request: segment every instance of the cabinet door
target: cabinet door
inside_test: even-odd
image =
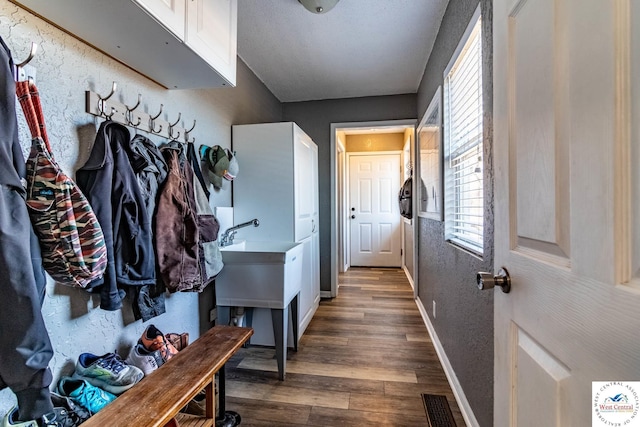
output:
[[[314,160],[317,156],[317,148],[311,139],[299,129],[295,128],[294,135],[294,167],[295,179],[294,183],[295,199],[295,240],[298,241],[311,235],[314,227],[314,211],[317,211],[314,200],[315,195],[314,186],[317,178],[314,178],[314,174],[317,175],[317,166],[314,166]]]
[[[175,36],[181,40],[184,40],[185,33],[186,13],[186,0],[133,0],[164,26],[172,32]]]
[[[314,259],[313,240],[311,236],[299,242],[303,245],[302,283],[299,298],[299,328],[298,335],[301,336],[311,320],[314,313]]]
[[[185,43],[223,76],[231,86],[235,86],[236,82],[237,21],[237,0],[187,0],[187,29],[185,39]]]

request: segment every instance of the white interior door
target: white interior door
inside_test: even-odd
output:
[[[511,274],[511,293],[495,292],[495,367],[494,426],[543,426],[640,425],[640,386],[599,388],[599,395],[592,396],[592,381],[640,381],[640,140],[639,79],[640,33],[640,4],[634,0],[494,0],[494,126],[495,204],[495,268],[506,267]],[[618,390],[634,411],[605,411],[604,401],[617,398]]]
[[[400,154],[365,154],[361,155],[349,154],[349,166],[350,240],[350,265],[355,266],[401,267],[401,233],[400,228],[401,220],[397,197],[400,187],[400,167],[401,163]]]

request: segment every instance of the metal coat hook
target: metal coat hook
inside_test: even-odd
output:
[[[162,131],[163,126],[161,124],[159,129],[157,131],[155,128],[155,121],[161,114],[163,110],[163,103],[162,105],[161,103],[159,112],[154,116],[150,116],[149,119],[149,128],[151,133],[161,133]]]
[[[27,64],[34,58],[37,51],[38,45],[32,41],[30,51],[28,57],[23,61],[17,64],[16,65],[17,68],[21,68],[25,66]]]
[[[140,126],[141,122],[141,118],[139,116],[137,123],[133,123],[131,119],[131,113],[140,105],[141,101],[141,94],[138,94],[138,96],[137,103],[132,107],[130,107],[125,104],[126,110],[127,110],[126,115],[126,119],[128,124],[134,127]]]
[[[163,110],[163,104],[161,104],[160,107],[160,111],[154,116],[150,116],[151,121],[152,120],[156,120],[161,114]]]
[[[114,113],[114,109],[112,107],[112,110],[111,115],[107,116],[104,110],[104,104],[110,97],[114,95],[115,92],[117,87],[117,83],[113,80],[111,91],[106,97],[103,97],[98,94],[99,101],[98,102],[98,109],[101,114],[108,118],[112,117]]]
[[[191,131],[195,128],[196,124],[196,120],[194,120],[194,122],[191,128],[187,130],[185,130],[185,142],[187,143],[194,142],[195,140],[195,138],[192,140],[189,139],[189,135]]]
[[[181,133],[182,132],[178,132],[178,134],[174,136],[173,133],[173,129],[179,122],[181,118],[181,113],[179,113],[178,118],[175,123],[169,123],[169,137],[174,140],[179,138]]]
[[[172,128],[177,125],[181,118],[181,113],[179,113],[178,118],[179,119],[175,120],[177,121],[171,124],[170,122],[169,126]]]

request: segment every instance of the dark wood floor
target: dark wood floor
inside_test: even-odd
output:
[[[339,297],[323,301],[301,340],[297,353],[289,349],[286,380],[282,382],[277,380],[277,367],[273,348],[249,347],[240,350],[227,364],[227,409],[240,412],[243,426],[426,426],[427,421],[420,393],[442,394],[446,395],[458,427],[465,425],[433,346],[413,298],[413,292],[402,270],[354,268],[339,278]]]

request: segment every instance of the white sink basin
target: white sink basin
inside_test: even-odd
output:
[[[280,309],[286,308],[294,296],[300,292],[302,273],[302,261],[303,249],[302,244],[293,242],[261,241],[238,241],[232,245],[221,248],[224,267],[215,280],[216,303],[220,306],[257,307]]]

